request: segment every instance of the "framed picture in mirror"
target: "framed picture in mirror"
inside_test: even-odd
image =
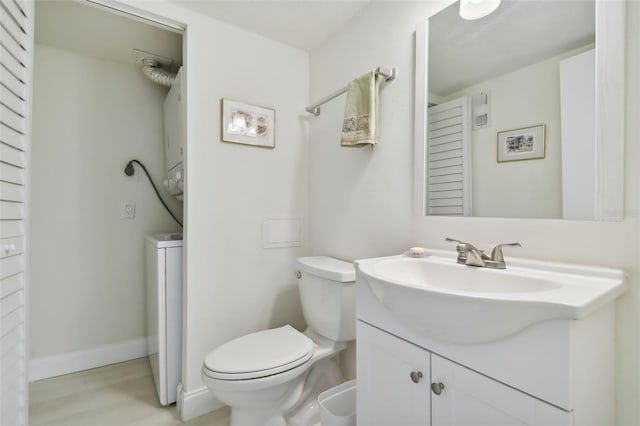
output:
[[[497,133],[497,162],[503,162],[536,159],[543,159],[545,156],[545,124],[502,131]]]

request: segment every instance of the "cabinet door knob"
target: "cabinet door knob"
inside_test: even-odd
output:
[[[445,387],[446,386],[442,383],[435,383],[435,382],[431,384],[431,388],[434,394],[439,395],[443,392],[442,391]]]
[[[422,372],[418,371],[413,371],[410,373],[410,377],[411,379],[414,383],[418,383],[423,376]]]

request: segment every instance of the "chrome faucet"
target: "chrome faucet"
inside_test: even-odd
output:
[[[502,247],[521,247],[521,243],[506,243],[496,245],[489,256],[481,250],[469,243],[447,237],[445,240],[449,242],[453,242],[457,243],[456,250],[458,253],[457,263],[470,266],[485,267],[499,269],[505,269],[506,265],[503,256]]]

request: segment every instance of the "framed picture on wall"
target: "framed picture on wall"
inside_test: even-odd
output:
[[[503,162],[536,159],[543,159],[545,156],[545,124],[522,128],[502,131],[497,133],[497,162]]]
[[[267,107],[258,106],[223,98],[221,101],[221,112],[222,116],[221,131],[221,138],[223,142],[235,143],[273,149],[275,146],[275,110]]]

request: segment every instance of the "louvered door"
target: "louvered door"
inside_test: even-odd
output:
[[[31,81],[31,71],[33,44],[33,1],[2,0],[0,7],[0,389],[0,424],[4,426],[27,425],[26,350],[25,306],[26,294],[25,259],[27,159]]]
[[[428,109],[428,131],[426,159],[427,163],[427,184],[426,211],[428,215],[468,216],[472,215],[470,125],[469,100],[467,96],[432,107]]]

